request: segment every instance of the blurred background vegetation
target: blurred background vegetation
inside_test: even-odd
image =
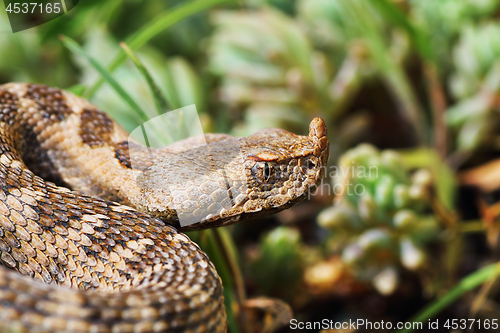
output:
[[[240,0],[155,1],[123,0],[104,1],[90,0],[81,2],[66,15],[26,32],[0,34],[0,83],[15,81],[40,83],[68,89],[89,99],[131,131],[152,111],[162,105],[172,109],[196,103],[205,132],[223,132],[244,136],[264,127],[280,127],[304,135],[312,118],[320,115],[327,123],[331,148],[329,167],[324,183],[308,201],[272,217],[220,230],[189,234],[209,253],[224,281],[230,332],[289,332],[290,309],[298,321],[362,319],[392,321],[462,318],[493,319],[500,317],[499,270],[500,158],[500,0]],[[377,166],[377,175],[341,174],[334,170]],[[362,194],[333,191],[349,184],[361,184],[366,190]],[[8,19],[0,15],[0,31],[9,31]]]

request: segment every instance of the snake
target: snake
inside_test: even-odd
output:
[[[298,135],[276,128],[260,130],[246,137],[236,137],[225,134],[205,134],[154,149],[133,141],[122,127],[90,102],[67,91],[38,84],[8,83],[0,87],[0,332],[114,332],[227,332],[227,326],[222,283],[212,262],[196,243],[182,232],[225,226],[244,220],[257,219],[288,208],[304,199],[320,184],[328,158],[328,142],[325,122],[317,117],[310,122],[308,135]],[[189,224],[183,224],[180,216],[193,216]]]

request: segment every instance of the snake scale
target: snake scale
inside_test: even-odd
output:
[[[204,252],[181,231],[216,227],[251,218],[258,218],[287,208],[305,198],[308,192],[318,186],[328,159],[328,144],[324,121],[317,117],[311,122],[309,136],[299,136],[280,129],[266,129],[244,138],[220,134],[205,134],[213,172],[224,166],[227,180],[233,184],[245,183],[246,187],[233,197],[229,208],[222,207],[217,213],[201,217],[197,222],[181,228],[177,214],[187,209],[193,211],[202,200],[216,205],[217,193],[228,194],[228,187],[203,175],[176,182],[176,178],[208,167],[200,158],[191,138],[154,151],[151,159],[144,157],[142,169],[131,168],[128,134],[116,123],[87,101],[63,90],[35,84],[9,83],[0,86],[0,271],[0,332],[226,332],[226,319],[221,282],[213,265]],[[168,185],[174,180],[174,190],[148,185],[143,176],[149,173]],[[142,147],[134,147],[141,155]]]

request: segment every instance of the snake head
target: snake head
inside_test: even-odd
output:
[[[281,129],[264,129],[242,140],[242,150],[246,152],[244,162],[247,178],[247,197],[243,205],[243,213],[242,218],[251,217],[256,217],[283,210],[304,199],[309,193],[317,188],[324,174],[327,164],[329,143],[328,143],[326,126],[322,118],[316,118],[310,123],[308,136],[297,135]]]
[[[285,209],[305,199],[309,193],[317,188],[324,174],[327,164],[329,143],[328,143],[326,126],[322,118],[314,118],[310,124],[308,136],[296,135],[285,130],[273,128],[261,130],[252,135],[232,141],[225,141],[228,145],[238,146],[238,153],[231,156],[230,150],[217,152],[214,158],[223,161],[224,177],[227,187],[227,193],[230,198],[230,205],[222,209],[219,214],[181,228],[183,230],[193,230],[232,224],[237,221],[265,216]],[[214,151],[223,146],[217,148],[213,145]]]

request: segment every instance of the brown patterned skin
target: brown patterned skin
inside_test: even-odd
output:
[[[132,168],[128,149],[136,149],[139,155],[144,153],[140,147],[129,146],[127,133],[92,104],[65,91],[38,85],[10,83],[0,86],[0,260],[0,332],[226,332],[226,320],[221,282],[211,261],[189,238],[175,230],[180,225],[177,216],[185,211],[197,215],[196,206],[203,200],[215,200],[213,193],[229,190],[204,174],[208,166],[217,173],[221,165],[232,188],[230,205],[209,216],[200,216],[196,223],[181,230],[190,230],[226,225],[243,219],[260,217],[289,207],[304,198],[320,182],[328,155],[325,123],[318,117],[311,122],[309,136],[299,136],[277,129],[262,130],[246,138],[236,138],[221,134],[206,134],[208,145],[200,148],[193,144],[201,138],[192,138],[153,152],[153,158],[143,160],[141,169]],[[197,157],[203,147],[212,158],[209,166]],[[182,169],[200,173],[194,178],[183,178]],[[156,186],[158,181],[171,189]]]

